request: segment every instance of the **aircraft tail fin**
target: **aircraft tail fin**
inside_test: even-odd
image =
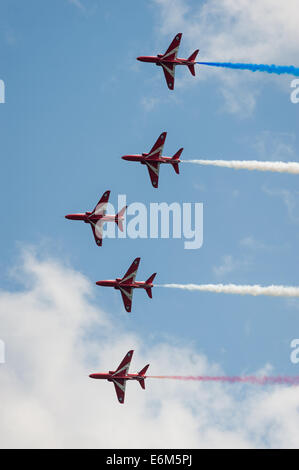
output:
[[[183,150],[183,148],[180,148],[172,158],[173,162],[175,160],[179,160],[180,157]]]
[[[178,174],[179,174],[179,167],[178,163],[173,163],[173,167],[175,172]]]
[[[148,298],[152,298],[152,288],[148,288],[146,289],[147,295],[150,297]]]
[[[117,220],[115,221],[118,226],[119,229],[122,233],[123,231],[123,221],[121,220]]]
[[[137,374],[140,376],[144,376],[147,371],[147,370],[149,366],[149,364],[148,364]]]
[[[124,206],[118,214],[117,214],[115,218],[115,222],[118,226],[121,232],[122,231],[123,233],[123,224],[122,217],[123,217],[125,212],[127,208],[127,206]]]
[[[153,281],[157,273],[153,273],[146,281],[146,284],[152,284]]]
[[[148,285],[152,284],[153,281],[156,275],[156,273],[154,273],[146,280],[145,284],[150,284]],[[152,299],[152,289],[153,288],[150,287],[146,288],[146,292],[150,299],[151,297]]]
[[[179,166],[177,160],[179,160],[180,157],[183,150],[183,148],[182,148],[172,157],[171,162],[176,173],[179,174]]]
[[[188,61],[196,62],[195,61],[196,57],[199,51],[198,49],[194,51],[188,59]],[[188,67],[192,75],[195,76],[195,68],[194,64],[190,64],[192,65],[188,65]]]
[[[146,380],[142,379],[140,380],[139,381],[140,385],[142,389],[145,389],[145,381]]]
[[[192,65],[188,65],[188,67],[192,75],[195,76],[195,68],[193,64]]]
[[[137,374],[140,376],[144,376],[144,378],[140,379],[142,380],[139,380],[140,385],[142,389],[145,389],[145,372],[146,373],[149,366],[149,364],[148,364]]]

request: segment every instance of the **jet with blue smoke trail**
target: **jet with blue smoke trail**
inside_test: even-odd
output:
[[[164,54],[159,54],[156,56],[141,56],[136,59],[142,62],[154,63],[158,66],[161,66],[163,70],[167,85],[170,90],[174,90],[175,72],[175,67],[178,65],[187,65],[192,75],[195,76],[195,69],[194,65],[196,64],[195,60],[199,51],[198,49],[191,54],[188,59],[178,58],[177,56],[182,36],[182,33],[178,33],[173,40],[167,50]]]

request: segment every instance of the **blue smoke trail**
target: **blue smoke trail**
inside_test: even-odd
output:
[[[219,67],[234,69],[248,70],[254,72],[258,71],[263,72],[271,73],[280,75],[283,74],[289,74],[295,76],[299,76],[299,68],[294,66],[280,66],[276,65],[254,64],[230,63],[232,62],[197,62],[197,64]]]

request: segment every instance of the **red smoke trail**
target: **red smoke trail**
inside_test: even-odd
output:
[[[255,385],[274,385],[278,384],[283,385],[299,385],[299,376],[260,376],[262,377],[254,376],[192,376],[147,376],[147,378],[167,379],[189,381],[214,382],[231,383],[229,384],[240,383],[247,383]]]

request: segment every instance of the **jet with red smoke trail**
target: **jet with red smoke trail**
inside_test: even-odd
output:
[[[140,259],[138,256],[133,262],[123,277],[124,278],[117,278],[114,280],[103,280],[95,282],[99,286],[112,287],[117,290],[120,290],[125,308],[127,312],[131,312],[133,292],[134,289],[145,289],[149,297],[152,298],[153,281],[157,273],[153,273],[146,281],[137,281],[135,280],[140,261]]]
[[[136,59],[143,62],[153,63],[157,65],[162,67],[168,88],[172,91],[174,89],[175,73],[175,67],[178,65],[187,65],[192,75],[195,76],[195,60],[199,51],[198,49],[193,52],[188,59],[177,58],[178,51],[182,37],[182,33],[178,33],[175,37],[165,53],[163,54],[159,54],[156,56],[141,56]]]
[[[122,156],[122,159],[129,161],[138,162],[142,164],[147,166],[149,174],[153,187],[158,188],[160,164],[171,164],[177,174],[179,174],[179,168],[180,158],[183,148],[180,148],[173,157],[168,157],[162,156],[163,149],[167,134],[167,132],[163,132],[159,137],[152,148],[149,153],[145,153],[134,155],[128,155]]]
[[[103,226],[105,222],[115,222],[120,230],[123,231],[123,226],[124,214],[126,210],[127,206],[123,207],[119,213],[115,215],[110,215],[106,214],[106,210],[110,195],[110,191],[106,191],[103,195],[98,203],[92,212],[79,213],[66,215],[65,218],[72,220],[78,220],[86,222],[84,223],[89,223],[92,229],[95,241],[98,246],[102,246],[103,232]]]
[[[115,389],[117,395],[118,401],[122,404],[124,403],[125,397],[126,382],[131,380],[135,380],[139,382],[141,387],[145,390],[145,381],[146,377],[145,374],[149,366],[149,363],[141,370],[136,374],[130,374],[128,373],[130,365],[134,351],[130,350],[123,359],[118,367],[115,371],[110,371],[107,373],[93,373],[89,375],[90,378],[97,379],[103,379],[114,383]]]

